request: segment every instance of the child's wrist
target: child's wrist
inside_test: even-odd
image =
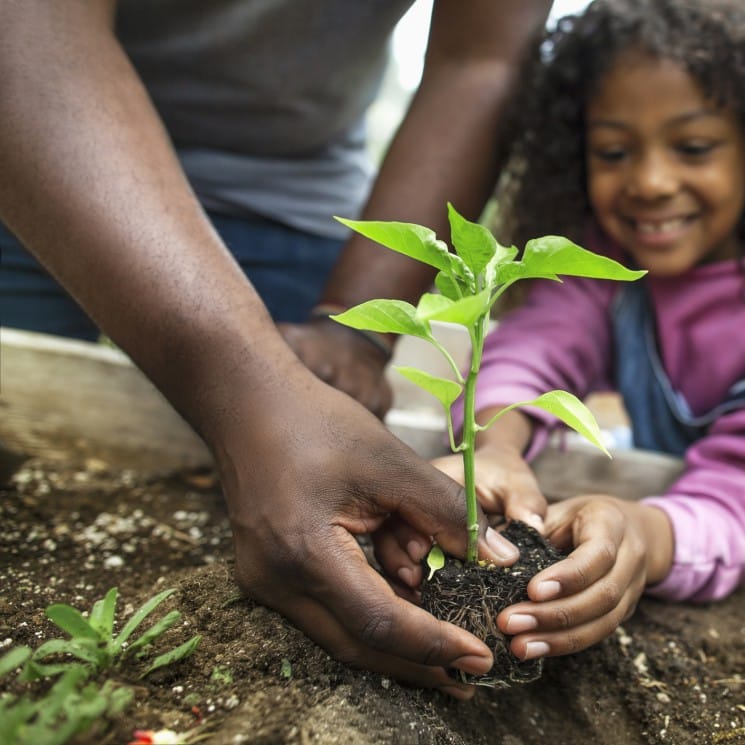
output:
[[[646,544],[646,584],[651,585],[659,583],[667,577],[671,570],[674,558],[674,535],[672,525],[666,513],[656,506],[637,503],[636,506],[640,513],[640,521]]]
[[[531,443],[533,431],[533,424],[531,419],[518,410],[511,410],[501,417],[488,429],[478,433],[476,443],[477,449],[490,448],[503,450],[508,449],[514,449],[521,457]],[[480,424],[484,424],[504,407],[498,406],[480,411],[477,418]]]

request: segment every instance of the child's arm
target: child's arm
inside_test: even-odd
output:
[[[643,503],[663,510],[674,527],[675,549],[671,570],[662,582],[649,588],[648,593],[664,599],[707,602],[725,597],[745,581],[745,408],[721,416],[710,428],[707,435],[689,448],[686,454],[686,471],[670,488],[665,495],[647,498]]]

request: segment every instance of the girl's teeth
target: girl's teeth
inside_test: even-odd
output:
[[[660,222],[644,222],[638,221],[636,225],[639,233],[648,234],[662,233],[676,230],[682,227],[685,223],[685,218],[676,218]]]

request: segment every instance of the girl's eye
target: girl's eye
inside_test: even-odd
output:
[[[689,157],[700,157],[708,154],[716,147],[716,143],[708,141],[689,141],[687,142],[683,142],[677,145],[678,151],[683,155]]]
[[[599,160],[610,163],[621,161],[626,155],[626,151],[621,148],[596,148],[591,151],[593,157]]]

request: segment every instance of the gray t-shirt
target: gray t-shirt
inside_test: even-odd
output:
[[[386,65],[391,31],[414,0],[119,0],[116,33],[143,80],[171,136],[188,177],[205,207],[227,215],[262,215],[319,235],[342,237],[346,232],[331,215],[356,216],[367,193],[372,172],[365,150],[364,114],[376,93]]]

